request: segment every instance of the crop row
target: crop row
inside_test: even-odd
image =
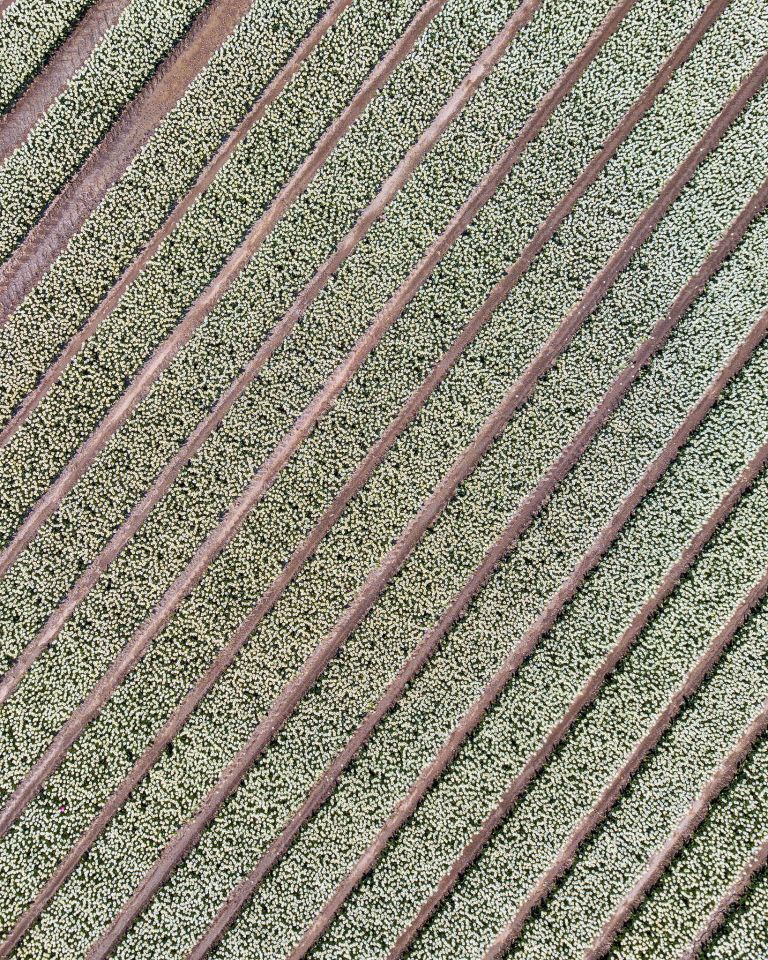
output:
[[[27,139],[6,161],[0,170],[0,191],[3,195],[5,214],[0,230],[0,259],[7,259],[45,208],[105,134],[121,110],[151,76],[158,64],[181,38],[204,5],[204,0],[169,0],[160,8],[149,0],[133,0],[118,22],[104,37],[87,62],[33,130]]]
[[[484,913],[480,926],[492,931],[504,908],[506,921],[520,897],[519,889],[499,888],[499,897],[508,894],[507,906],[489,905],[487,896],[475,894],[482,869],[485,881],[493,883],[501,871],[513,870],[519,856],[534,855],[533,873],[539,872],[572,822],[608,780],[612,768],[664,708],[674,688],[721,623],[721,610],[741,595],[746,581],[732,575],[741,568],[749,584],[764,571],[768,558],[762,553],[759,564],[739,560],[745,545],[764,533],[764,517],[768,486],[763,481],[737,511],[724,536],[734,535],[719,557],[705,555],[700,573],[711,581],[687,581],[611,681],[605,695],[585,717],[542,783],[493,841],[473,874],[456,894],[466,896],[465,906],[447,910],[442,922],[452,923],[456,913],[472,905]],[[568,956],[580,956],[649,860],[665,841],[765,701],[768,689],[765,649],[767,617],[765,604],[738,634],[699,693],[690,700],[597,831],[583,847],[575,863],[544,908],[529,925],[513,954],[517,956],[554,956],[551,939],[569,930]],[[575,776],[580,786],[578,800],[565,810],[566,797],[551,806],[552,823],[563,817],[563,831],[545,830],[545,840],[534,854],[531,842],[510,853],[535,815],[534,804],[562,790]],[[716,614],[710,621],[703,604],[710,602],[709,583],[714,587]]]
[[[33,758],[42,745],[40,741],[40,708],[36,705],[46,700],[44,691],[50,688],[50,684],[60,681],[63,676],[71,676],[73,684],[82,679],[84,669],[90,669],[94,674],[94,661],[99,664],[99,655],[104,658],[104,651],[98,652],[99,638],[94,638],[93,620],[88,618],[87,611],[81,622],[85,627],[84,633],[78,636],[75,647],[64,643],[64,636],[57,646],[33,674],[16,699],[13,711],[8,714],[14,733],[14,738],[18,744],[17,769],[23,770],[26,757]],[[58,718],[50,716],[51,711],[44,710],[45,728],[52,730]],[[110,614],[115,616],[115,600],[113,592],[105,592],[105,598],[110,605]],[[307,597],[310,601],[314,592],[311,570],[310,575],[303,578],[310,592]],[[220,622],[216,632],[220,636],[227,626],[221,618],[220,602],[217,609]],[[339,548],[340,537],[334,537],[335,543],[325,557],[332,557]],[[386,495],[377,501],[383,505],[393,498],[386,486],[382,492]],[[455,448],[460,448],[466,436],[466,431],[456,438]],[[232,612],[234,617],[233,627],[242,615],[236,607]],[[411,500],[406,509],[413,510],[418,506],[418,500]],[[241,608],[247,598],[234,598]],[[166,694],[171,691],[167,676],[164,688]],[[395,523],[405,522],[406,517],[393,517]],[[146,572],[150,577],[155,575],[155,569],[150,567]],[[388,526],[395,536],[398,526]],[[406,451],[404,463],[408,462],[410,452]],[[358,572],[364,575],[365,569],[358,566]],[[73,635],[71,631],[65,631],[67,638]],[[366,529],[367,517],[363,522],[362,529]],[[16,727],[15,723],[23,723],[23,728]],[[62,712],[59,717],[62,721],[66,715]],[[322,574],[322,580],[327,579],[328,574]],[[83,696],[87,688],[81,687]],[[344,594],[339,599],[343,605]],[[72,690],[77,697],[77,687]],[[199,651],[203,656],[208,655],[203,651]],[[462,390],[470,385],[465,383]],[[375,554],[371,559],[375,563]],[[387,370],[385,365],[380,370]]]
[[[250,700],[253,696],[253,683],[254,677],[251,672],[251,676],[246,680],[246,685],[243,687],[243,675],[232,678],[233,688],[229,688],[228,682],[226,693],[230,695],[224,699],[224,690],[222,690],[221,701],[217,695],[217,710],[227,709],[227,705],[231,702],[236,711],[242,710],[244,715],[246,711],[250,712],[253,708],[253,704],[246,701],[244,704],[244,699]],[[387,617],[387,634],[392,637],[392,631],[397,629],[397,617],[398,613],[397,598],[395,598],[391,605]],[[193,751],[194,747],[199,745],[201,741],[196,739],[194,735],[194,729],[181,737],[179,742],[182,743],[185,751]],[[431,583],[435,578],[435,572],[430,573],[427,569],[427,577],[424,576],[424,571],[417,568],[413,572],[413,577],[421,590],[425,582]],[[149,809],[149,816],[147,822],[147,828],[149,831],[152,827],[154,818],[160,814],[159,806],[157,806],[153,803],[148,803],[143,796],[138,804],[139,807],[147,803]],[[364,668],[356,664],[354,668],[350,671],[341,671],[348,676],[367,677],[368,675],[365,668],[371,666],[367,663]],[[496,470],[503,470],[508,463],[508,459],[509,455],[507,451],[502,451],[496,459]],[[227,717],[223,719],[222,726],[231,727],[230,720],[234,721],[235,729],[240,725],[240,730],[243,730],[242,723],[243,716],[237,715],[234,717]],[[364,654],[367,647],[373,643],[370,634],[363,641],[363,651],[357,650],[349,655],[357,657],[362,653]],[[458,533],[462,533],[466,534],[467,527],[471,527],[471,523],[466,523],[465,517],[463,521],[459,524]],[[139,831],[135,829],[132,833],[132,840],[133,848],[137,850]],[[264,675],[267,664],[260,665],[260,672],[259,679],[262,683],[266,678]],[[371,670],[370,679],[378,684],[381,675],[376,675]],[[313,712],[309,719],[311,720],[310,727],[317,728],[317,722]],[[476,560],[476,557],[470,557],[466,559],[470,570]],[[192,777],[191,781],[196,783],[201,781],[201,777],[198,772],[197,776]],[[711,175],[714,179],[719,180],[721,173],[712,171]],[[435,570],[434,565],[434,559],[428,557],[427,560],[432,566],[433,571]],[[475,504],[475,509],[481,509],[484,504],[481,498],[481,504]],[[455,576],[459,577],[463,574],[464,570],[458,570]],[[445,589],[450,590],[454,583],[447,583]],[[206,752],[212,749],[212,744],[208,741]],[[174,802],[178,799],[178,794],[174,787]],[[281,638],[284,645],[287,638],[287,632],[283,631],[286,635]],[[416,628],[416,636],[418,634],[421,624],[418,624]],[[338,676],[334,676],[334,684],[339,682]],[[139,712],[135,711],[133,715],[138,720]],[[289,631],[291,627],[290,620],[286,626]],[[302,719],[302,723],[308,722],[306,716]],[[435,598],[435,603],[439,603],[441,598]],[[162,778],[165,782],[168,786],[168,778]],[[187,769],[185,774],[189,774],[191,771]],[[474,520],[477,514],[469,519]],[[238,694],[238,686],[242,687]],[[210,736],[202,738],[210,740]],[[328,747],[333,748],[333,744],[329,744]],[[559,438],[558,443],[562,442],[562,438]],[[191,780],[187,779],[187,790],[189,781]],[[82,783],[82,776],[79,778]],[[170,667],[170,663],[165,666]],[[244,556],[243,560],[248,559]],[[275,639],[279,639],[279,635]],[[378,651],[379,655],[382,651]],[[194,753],[190,753],[194,757]],[[555,449],[559,448],[556,445]],[[272,643],[276,642],[273,639]],[[409,630],[413,628],[409,627]],[[93,859],[89,864],[93,862]]]
[[[4,422],[71,336],[82,326],[104,294],[152,236],[193,183],[195,177],[228,133],[239,122],[320,10],[322,0],[293,0],[281,6],[280,26],[266,32],[273,0],[256,0],[227,42],[214,54],[123,175],[109,191],[49,271],[0,332],[0,368],[4,387],[0,395],[0,413]]]
[[[714,803],[708,817],[637,912],[612,952],[617,960],[631,957],[643,960],[654,958],[676,960],[690,944],[729,886],[737,880],[754,852],[768,836],[768,737],[757,746],[732,785]],[[764,643],[768,640],[768,633],[764,633]]]
[[[235,155],[95,335],[68,368],[61,381],[2,452],[0,472],[8,482],[3,518],[6,537],[34,498],[42,493],[78,444],[124,390],[126,376],[130,379],[147,355],[173,328],[185,309],[216,272],[218,263],[234,248],[249,225],[260,214],[329,121],[403,28],[417,4],[411,0],[394,9],[386,31],[370,17],[370,3],[349,11],[327,43],[329,61],[312,61],[319,73],[305,79],[313,94],[307,105],[299,82],[295,102],[282,111],[283,95],[241,145]],[[173,414],[166,422],[176,428],[158,450],[162,464],[251,355],[338,242],[439,107],[498,25],[479,20],[474,40],[457,63],[456,46],[463,5],[456,0],[433,25],[439,50],[429,43],[409,57],[334,152],[307,191],[287,213],[169,371],[157,387]],[[346,59],[350,45],[357,51],[359,74],[345,66],[339,100],[326,88]],[[296,129],[296,150],[274,151],[274,143],[284,141],[286,129]],[[46,449],[45,461],[30,468],[30,450]],[[112,522],[122,514],[123,504],[103,512]],[[510,2],[499,2],[493,11],[501,22]],[[183,422],[177,422],[189,403],[194,406]],[[303,117],[318,117],[307,132]],[[339,196],[338,182],[349,183],[349,190]],[[371,143],[383,144],[372,155],[366,151]],[[190,388],[190,370],[200,392]],[[350,335],[343,327],[336,336]]]
[[[462,626],[449,638],[375,739],[331,802],[256,896],[238,935],[234,932],[229,955],[236,955],[245,940],[263,942],[263,956],[280,955],[302,924],[308,922],[395,803],[471,702],[514,641],[520,635],[571,565],[569,554],[582,550],[595,530],[576,525],[580,516],[593,516],[596,528],[616,503],[595,504],[595,480],[603,476],[602,496],[611,497],[609,457],[643,450],[645,439],[638,429],[634,438],[625,432],[634,421],[629,410],[619,418],[613,441],[597,463],[589,462],[526,537],[501,576],[489,586]],[[490,754],[498,753],[498,764],[484,754],[465,781],[466,765],[448,781],[457,786],[436,814],[407,829],[373,885],[354,897],[345,921],[333,931],[327,945],[329,955],[364,942],[389,946],[466,842],[483,815],[516,772],[515,752],[524,760],[530,750],[525,731],[538,743],[607,649],[606,636],[595,637],[594,605],[583,604],[578,611],[579,643],[565,642],[561,633],[533,658],[513,685],[515,728],[484,742]],[[237,826],[263,815],[267,783],[297,781],[297,772],[286,759],[313,727],[317,741],[321,718],[330,715],[327,691],[315,693],[314,709],[303,708],[281,746],[242,790],[243,796],[206,840],[166,897],[164,921],[173,895],[186,897],[196,890],[199,876],[211,884],[213,862],[229,867],[221,888],[238,880],[245,858],[232,844],[221,856],[226,834],[241,833]],[[395,633],[391,623],[374,616],[374,627],[383,638],[377,650],[369,638],[368,662],[345,651],[332,674],[349,702],[338,693],[333,709],[340,712],[366,693],[342,678],[365,676]],[[619,610],[607,603],[608,613],[631,618],[638,591],[652,578],[638,582],[638,541],[618,551],[624,565],[631,559],[629,570],[609,566],[608,584],[629,583],[627,606]],[[649,505],[651,546],[668,522],[666,513]],[[649,574],[659,576],[679,542],[662,542],[661,557],[654,557]],[[688,472],[683,492],[690,503],[698,480]],[[725,485],[732,466],[727,453],[722,463]],[[318,863],[334,863],[334,871],[316,871]],[[695,528],[698,510],[685,520]],[[644,556],[649,544],[641,541],[639,555]],[[492,770],[494,783],[481,771]],[[512,757],[500,747],[508,742]],[[455,793],[464,790],[465,804]],[[715,450],[722,440],[717,431]]]
[[[0,18],[0,63],[4,64],[0,77],[0,113],[6,112],[66,37],[90,5],[93,0],[16,0]]]
[[[4,581],[3,593],[20,622],[19,632],[8,640],[16,643],[16,652],[45,615],[69,584],[73,566],[87,558],[86,549],[99,547],[112,527],[97,526],[98,521],[87,513],[108,517],[114,527],[130,504],[118,484],[131,482],[126,493],[136,495],[146,480],[143,466],[153,450],[169,454],[177,437],[159,432],[171,418],[172,403],[189,378],[190,367],[179,366],[167,392],[150,397],[121,443],[118,438],[87,479],[77,487],[38,544],[34,545]],[[164,531],[177,558],[162,557],[168,579],[154,587],[166,585],[242,487],[254,468],[290,425],[294,415],[321,384],[325,368],[301,389],[294,382],[295,406],[287,407],[287,399],[278,406],[275,401],[290,387],[294,372],[285,349],[276,360],[276,371],[251,387],[244,401],[174,489],[167,506],[162,507],[139,538],[154,551],[158,531]],[[396,234],[424,208],[446,220],[483,170],[470,166],[452,198],[441,192],[422,193],[423,179],[393,207],[375,240],[346,264],[328,296],[317,307],[303,331],[302,358],[315,349],[328,365],[333,361],[328,342],[349,305],[359,299],[355,320],[361,327],[413,265],[420,249],[401,253]],[[442,143],[441,159],[453,160],[468,152],[462,137]],[[476,109],[468,121],[476,123],[494,117],[493,98],[482,99],[483,110]],[[205,349],[205,341],[191,358],[197,368],[205,355],[208,370],[214,366],[216,353]],[[376,360],[376,388],[388,390],[392,380],[381,361]],[[381,279],[382,289],[366,287],[376,269],[383,275],[386,263],[392,263],[393,277]],[[449,340],[453,327],[434,351],[419,364],[422,375]],[[41,607],[27,606],[30,592],[24,581],[33,576]],[[488,283],[504,268],[504,251],[494,254]],[[411,384],[407,380],[383,415],[403,401]],[[192,408],[183,426],[189,430],[203,410]],[[478,303],[486,292],[485,277],[479,277],[475,297]],[[423,243],[427,243],[436,230],[425,217]],[[150,461],[150,476],[163,462],[159,457]],[[238,368],[224,369],[218,387]],[[503,78],[512,90],[514,70]],[[127,466],[115,471],[115,464],[136,465],[130,473]],[[199,491],[202,487],[209,492],[202,503]],[[482,237],[473,240],[473,246],[482,247]],[[379,430],[384,416],[372,423]],[[453,269],[456,276],[462,265],[459,261]],[[332,353],[349,347],[349,340]],[[398,344],[400,332],[389,339]],[[499,132],[488,122],[492,136]],[[372,436],[370,425],[363,441]],[[245,313],[244,327],[251,315]],[[361,298],[370,289],[367,301]],[[244,362],[242,354],[234,362]]]
[[[762,960],[768,940],[768,872],[764,869],[758,876],[740,904],[726,919],[722,927],[701,955],[707,960],[750,960],[755,957]]]

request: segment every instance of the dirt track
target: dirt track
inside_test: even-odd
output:
[[[66,88],[74,76],[87,60],[108,30],[113,27],[130,0],[95,0],[69,35],[55,51],[49,61],[34,78],[8,112],[0,118],[0,163],[22,143],[53,102]]]
[[[322,266],[240,375],[219,399],[208,417],[201,422],[163,470],[149,491],[94,561],[79,579],[40,631],[0,682],[0,704],[6,701],[36,658],[51,643],[75,608],[141,525],[154,507],[165,495],[180,472],[224,418],[235,402],[246,390],[275,351],[286,338],[302,314],[365,235],[428,151],[440,137],[502,54],[512,35],[506,29],[497,38],[443,107],[433,122],[387,179],[374,199],[360,216],[356,224]]]
[[[191,208],[208,188],[237,147],[281,93],[299,68],[352,0],[334,0],[323,16],[296,49],[288,61],[280,68],[246,116],[232,132],[207,164],[190,190],[176,206],[145,248],[123,273],[83,327],[69,340],[61,353],[47,369],[40,381],[19,406],[10,420],[0,432],[0,449],[7,444],[13,435],[50,390],[68,364],[114,309],[128,288],[134,281]]]
[[[662,875],[675,857],[705,818],[712,803],[733,779],[756,742],[768,728],[768,703],[766,703],[705,786],[689,810],[646,866],[640,878],[620,903],[597,941],[586,954],[585,960],[598,960],[605,955],[616,935]],[[768,573],[766,573],[737,610],[722,633],[712,645],[686,681],[684,692],[672,702],[651,732],[652,749],[671,722],[668,716],[673,717],[702,682],[751,610],[768,590]]]
[[[493,833],[547,762],[586,706],[595,698],[602,684],[632,647],[651,618],[672,593],[680,579],[694,563],[699,554],[768,461],[767,444],[740,477],[665,576],[653,597],[642,607],[620,639],[590,678],[542,744],[529,760],[507,790],[498,805],[469,843],[422,907],[412,923],[399,939],[388,960],[401,956],[441,903],[454,887],[461,876],[478,857]],[[510,665],[516,670],[563,609],[564,599],[558,596],[552,616],[546,616],[541,624],[534,624],[535,642],[530,648],[527,643]],[[626,519],[611,523],[609,538],[601,533],[599,553],[592,569],[615,539]],[[499,692],[512,675],[505,669],[504,676],[498,678],[494,685],[493,693]],[[720,390],[735,372],[731,364],[729,375],[716,378]],[[485,708],[476,715],[482,717],[492,702],[488,696],[484,696]],[[570,583],[562,596],[570,598],[576,593]],[[691,420],[691,432],[700,420]]]
[[[151,78],[125,108],[117,121],[79,169],[50,204],[19,246],[0,269],[0,324],[10,316],[47,271],[72,237],[77,232],[111,187],[116,182],[215,51],[221,46],[250,6],[250,0],[212,0],[198,16],[186,34],[159,66]]]

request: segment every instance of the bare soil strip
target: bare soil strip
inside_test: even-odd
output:
[[[398,65],[408,55],[420,35],[447,0],[426,0],[424,6],[403,35],[376,66],[348,106],[325,132],[313,151],[287,182],[268,209],[254,225],[248,235],[167,338],[144,364],[96,428],[84,442],[46,492],[34,505],[10,542],[0,553],[0,576],[2,576],[36,535],[41,525],[55,512],[62,500],[84,474],[115,433],[147,395],[155,381],[189,340],[208,314],[216,305],[280,218],[303,191],[341,139]]]
[[[554,751],[563,740],[584,708],[596,697],[604,681],[633,646],[652,616],[657,612],[674,590],[679,580],[691,567],[702,550],[768,461],[767,443],[746,469],[690,543],[681,557],[669,571],[652,598],[642,607],[620,639],[572,702],[563,718],[552,729],[545,740],[512,783],[500,802],[422,907],[413,922],[399,939],[389,956],[391,960],[402,956],[435,911],[452,890],[461,876],[477,858],[497,827],[501,824],[517,801],[548,761]],[[557,601],[557,613],[562,611],[562,603]],[[515,670],[522,661],[518,656],[515,661]],[[537,640],[543,635],[539,628]],[[487,706],[492,702],[486,698]]]
[[[154,866],[148,873],[110,929],[88,955],[92,958],[106,956],[179,862],[198,841],[201,832],[290,715],[298,702],[312,686],[341,645],[362,619],[423,534],[439,514],[458,486],[472,471],[516,408],[530,394],[545,362],[541,355],[530,366],[452,468],[378,568],[368,579],[335,628],[306,661],[303,667],[275,701],[249,742],[223,774],[196,816],[178,832]],[[703,158],[713,147],[758,86],[758,80],[768,68],[768,54],[740,88],[666,186],[660,197],[641,217],[620,248],[590,286],[581,304],[568,316],[574,335],[587,303],[598,303],[607,287],[681,190]],[[552,338],[561,351],[567,344],[562,333],[556,332]],[[552,346],[544,355],[554,362],[556,346]]]
[[[665,63],[656,78],[607,140],[604,148],[581,174],[571,190],[552,212],[521,255],[474,316],[419,389],[413,393],[398,416],[347,483],[305,543],[295,552],[268,596],[268,606],[258,608],[259,621],[277,598],[274,587],[281,593],[294,577],[298,568],[314,551],[322,538],[346,505],[362,486],[388,450],[487,319],[523,274],[541,248],[552,235],[588,185],[593,181],[617,147],[647,110],[660,89],[726,4],[718,2],[710,5],[686,38]],[[367,740],[374,727],[421,668],[434,649],[432,642],[428,641],[421,645],[390,687],[378,707],[367,717],[345,749],[328,769],[282,833],[269,848],[249,876],[233,893],[222,907],[214,922],[190,955],[189,960],[201,958],[217,943],[259,884],[284,854],[302,827],[327,799],[341,774]],[[241,640],[238,635],[237,650],[255,626],[250,620]],[[435,646],[439,641],[440,629],[430,633]]]
[[[172,716],[68,856],[19,922],[0,951],[12,948],[41,914],[43,909],[112,817],[176,735],[191,714],[231,663],[257,624],[272,607],[353,497],[359,491],[395,441],[444,377],[456,359],[525,270],[614,152],[648,108],[644,95],[621,122],[600,152],[582,173],[561,203],[557,205],[521,255],[419,389],[412,394],[407,403],[347,482],[306,540],[300,545],[250,616],[241,626],[216,660]],[[665,63],[646,93],[653,98],[728,1],[713,0],[692,31]]]
[[[744,364],[768,330],[768,314],[755,325],[748,338],[712,384],[594,542],[588,552],[504,662],[476,702],[469,709],[433,761],[424,770],[314,921],[291,956],[291,960],[304,956],[326,930],[340,907],[377,861],[392,838],[412,816],[422,799],[456,756],[462,744],[479,723],[520,666],[554,624],[563,609],[607,551],[639,503],[666,470],[684,442],[714,404],[722,388]],[[432,631],[428,632],[385,694],[386,710],[376,707],[377,723],[430,657],[447,631],[460,617],[479,590],[583,452],[587,430],[604,421],[600,413],[614,408],[647,358],[633,361],[617,380],[591,418],[521,507]],[[438,888],[433,899],[427,901],[414,922],[398,941],[405,949],[471,861],[460,859]],[[557,743],[546,741],[499,804],[512,803],[516,795],[535,773]],[[485,825],[464,853],[477,855],[485,842]],[[368,716],[354,736],[362,741],[370,735]],[[652,335],[634,357],[648,349],[654,353],[655,341]],[[391,956],[400,956],[403,951],[396,946]],[[347,764],[353,758],[349,742]]]
[[[704,787],[698,797],[659,850],[649,861],[639,879],[622,900],[596,942],[592,945],[585,955],[588,960],[597,960],[607,953],[615,937],[669,866],[676,855],[689,840],[708,814],[710,806],[733,779],[757,740],[768,728],[768,700],[734,747]],[[719,653],[715,653],[713,660],[699,672],[697,685],[702,682]],[[762,580],[762,595],[768,588],[768,573]],[[746,617],[748,611],[742,614],[741,623]],[[753,604],[760,598],[758,584],[758,595]],[[671,722],[665,721],[664,728]]]
[[[54,101],[65,89],[74,76],[85,63],[104,36],[117,22],[130,0],[96,0],[88,8],[84,16],[7,113],[0,118],[0,164],[23,142]]]
[[[194,78],[235,28],[250,6],[250,0],[210,0],[181,41],[177,44],[136,96],[130,101],[108,133],[48,207],[12,255],[0,268],[0,325],[12,314],[42,277],[108,191],[124,172],[157,127],[187,89]]]
[[[486,960],[495,960],[505,955],[519,934],[532,911],[548,897],[559,878],[571,867],[582,844],[595,830],[610,811],[636,771],[655,748],[689,699],[695,694],[733,639],[735,635],[768,590],[768,570],[740,603],[720,633],[713,639],[650,729],[637,745],[590,812],[582,819],[550,867],[535,885],[528,897],[486,953]],[[694,829],[694,811],[699,811],[702,820],[711,801],[730,781],[756,740],[768,726],[768,705],[765,705],[705,789],[700,799],[681,823],[646,870],[660,874],[675,851],[689,836],[688,828]],[[619,912],[625,919],[632,910],[631,902],[640,900],[650,884],[651,873],[647,872],[620,905]],[[603,952],[598,946],[597,952],[588,956],[601,956]],[[617,928],[622,924],[616,916]]]
[[[735,907],[742,898],[757,875],[768,863],[768,840],[766,840],[753,854],[739,877],[728,889],[722,898],[710,914],[702,927],[697,933],[690,947],[682,955],[681,960],[694,960],[701,955],[703,950],[724,922],[729,911]]]
[[[244,119],[237,125],[201,172],[195,183],[181,201],[176,205],[166,221],[156,232],[149,243],[119,278],[82,328],[67,343],[62,352],[47,369],[40,381],[14,412],[13,416],[0,432],[0,450],[7,443],[47,394],[71,360],[115,308],[127,289],[135,280],[191,208],[208,188],[238,146],[284,89],[324,36],[353,0],[333,0],[324,14],[295,50],[290,58],[275,75]]]
[[[76,607],[142,524],[152,510],[168,491],[180,472],[219,425],[238,398],[245,392],[277,348],[284,342],[298,320],[326,283],[351,253],[421,161],[466,103],[481,81],[498,60],[515,33],[533,13],[540,1],[536,0],[520,8],[485,51],[430,125],[387,179],[374,199],[362,213],[356,224],[322,266],[239,376],[219,399],[209,414],[197,427],[161,472],[151,488],[89,567],[78,580],[36,636],[0,681],[0,705],[6,701],[37,657],[55,638]]]
[[[479,208],[492,194],[531,138],[537,133],[557,104],[549,94],[521,134],[462,208],[407,281],[393,297],[352,353],[339,366],[322,391],[300,417],[291,433],[277,448],[246,494],[232,509],[225,520],[167,594],[154,618],[140,630],[81,708],[64,726],[48,751],[14,795],[1,818],[0,830],[6,830],[51,770],[85,725],[140,656],[150,634],[160,628],[188,590],[201,579],[210,561],[223,547],[223,542],[239,529],[252,505],[260,498],[297,443],[304,439],[314,424],[326,411],[353,373],[434,268],[439,259],[471,221]],[[229,783],[227,790],[221,783],[211,793],[201,813],[172,840],[159,863],[147,876],[108,932],[93,948],[89,956],[107,955],[162,882],[161,873],[169,874],[174,865],[197,840],[205,822],[214,815],[210,808],[233,790],[250,764],[247,755],[253,750],[261,752],[263,735],[269,730],[268,741],[275,731],[278,715],[284,720],[293,708],[290,697],[300,697],[301,684],[310,683],[313,666],[309,664],[306,671],[276,700],[270,712],[259,728],[250,747],[221,778]],[[616,27],[620,18],[633,4],[634,0],[624,0],[604,22],[605,40]],[[430,504],[430,517],[440,511],[440,499],[436,497]],[[401,546],[400,553],[407,542],[416,543],[418,532],[412,531]],[[582,73],[588,62],[583,52],[579,58]],[[566,73],[576,81],[575,61]],[[319,652],[320,657],[329,656],[326,644]],[[342,629],[352,630],[352,621],[348,618]],[[598,49],[593,37],[590,59]],[[447,499],[447,488],[441,495]]]

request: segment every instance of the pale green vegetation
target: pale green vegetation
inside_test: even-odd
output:
[[[24,960],[65,960],[85,955],[551,333],[580,297],[767,47],[768,12],[752,0],[733,0],[309,558],[224,675],[48,906],[13,956]],[[0,932],[6,934],[422,381],[703,10],[705,0],[640,0],[503,183],[352,378],[242,527],[0,844]],[[121,960],[185,957],[231,891],[288,821],[431,626],[767,175],[768,92],[759,91],[516,414],[116,952]],[[7,799],[611,8],[609,0],[547,0],[0,710],[0,795]],[[683,319],[214,952],[217,958],[284,958],[526,629],[531,625],[768,305],[768,215],[763,214]],[[515,7],[513,0],[450,0],[326,161],[304,194],[285,212],[226,294],[0,583],[0,651],[6,664],[17,657],[351,227]],[[768,345],[761,345],[312,952],[314,958],[382,958],[768,435]],[[172,330],[420,8],[417,0],[397,0],[383,19],[374,0],[354,0],[0,457],[0,536],[7,543],[26,513]],[[768,562],[768,478],[760,476],[413,947],[413,957],[480,958]],[[0,372],[9,374],[0,409],[7,416],[159,225],[321,11],[321,5],[294,0],[268,30],[271,0],[260,0],[7,326],[0,342]],[[768,694],[765,606],[740,631],[702,690],[691,700],[544,906],[526,927],[513,956],[543,960],[580,956]],[[616,960],[671,955],[683,947],[741,866],[764,824],[765,791],[757,788],[766,750],[753,757],[616,945]],[[745,915],[760,908],[760,884],[708,949],[707,957],[753,947]],[[680,910],[680,890],[696,887]]]
[[[92,0],[15,0],[0,18],[0,101],[0,113],[6,112],[47,61],[89,7]]]
[[[205,0],[168,0],[159,6],[152,0],[133,0],[114,27],[110,29],[68,87],[55,101],[27,138],[0,168],[0,192],[3,198],[3,217],[0,223],[0,258],[7,258],[62,187],[103,137],[126,104],[150,78],[159,62],[167,55],[205,4]]]

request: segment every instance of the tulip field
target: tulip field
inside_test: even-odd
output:
[[[768,4],[753,0],[0,0],[0,956],[22,960],[493,960],[768,960]]]

